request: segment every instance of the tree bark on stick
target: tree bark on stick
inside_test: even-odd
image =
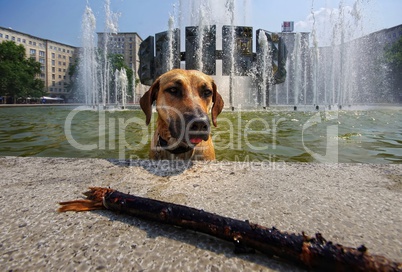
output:
[[[177,226],[208,234],[235,243],[235,251],[240,252],[248,248],[252,248],[270,256],[276,256],[282,259],[300,264],[308,268],[330,271],[402,271],[402,263],[392,261],[382,256],[369,254],[363,245],[357,248],[347,247],[327,241],[318,232],[313,238],[303,234],[298,234],[282,232],[273,227],[269,228],[248,222],[221,216],[201,210],[185,206],[126,194],[109,188],[91,187],[89,191],[84,193],[88,199],[61,202],[59,212],[72,211],[83,211],[103,209],[124,213],[138,217],[159,222]]]

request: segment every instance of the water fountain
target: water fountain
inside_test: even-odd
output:
[[[176,15],[170,17],[168,31],[156,34],[145,39],[140,48],[140,69],[139,74],[142,83],[148,85],[161,74],[172,68],[196,69],[212,76],[217,83],[228,107],[232,109],[237,108],[257,108],[261,106],[266,109],[268,102],[268,93],[274,83],[282,82],[286,76],[284,66],[286,57],[285,46],[278,35],[262,30],[256,30],[256,45],[257,53],[253,53],[253,27],[237,25],[247,25],[247,16],[238,16],[239,12],[248,9],[248,1],[243,1],[240,7],[236,0],[224,1],[181,1],[177,7]],[[185,52],[180,52],[181,41],[185,41]],[[153,53],[155,44],[156,52],[154,57]],[[182,40],[180,34],[185,37]],[[260,57],[266,58],[260,61]],[[237,19],[242,17],[243,21]]]
[[[125,70],[116,70],[113,77],[111,62],[108,53],[109,41],[112,35],[118,32],[117,21],[117,15],[110,10],[110,0],[105,0],[105,29],[102,37],[101,48],[97,48],[96,37],[96,19],[91,9],[87,4],[82,21],[82,45],[79,57],[80,61],[78,78],[80,83],[80,88],[84,95],[84,103],[93,107],[99,107],[105,109],[113,103],[117,106],[119,103],[123,108],[126,106],[127,92],[127,76]],[[114,94],[111,90],[111,82],[115,85],[114,90]]]
[[[169,46],[168,55],[158,54],[158,43],[161,39],[156,38],[156,52],[155,63],[158,77],[164,69],[159,68],[160,58],[169,58],[170,68],[198,69],[213,76],[219,86],[228,107],[254,108],[259,109],[274,105],[311,106],[315,108],[324,107],[340,107],[346,105],[381,102],[375,94],[377,91],[375,81],[386,81],[384,76],[369,70],[376,65],[371,56],[366,53],[368,48],[377,47],[370,38],[359,38],[364,34],[363,30],[362,1],[356,0],[352,8],[340,2],[338,9],[334,9],[325,22],[315,23],[314,1],[312,3],[311,12],[313,20],[312,33],[276,33],[283,40],[289,54],[287,63],[282,66],[283,74],[287,71],[286,82],[278,81],[276,76],[269,72],[270,69],[275,71],[279,66],[276,52],[281,43],[272,44],[272,38],[275,33],[269,33],[268,43],[258,31],[255,36],[257,53],[252,53],[253,43],[252,27],[240,27],[236,25],[247,25],[247,14],[239,12],[248,9],[248,1],[244,1],[239,5],[238,1],[204,1],[194,0],[192,1],[180,1],[175,13],[169,20],[169,30],[164,34],[158,32],[159,37],[165,36],[168,45],[175,43],[176,47]],[[325,31],[331,33],[326,42],[323,37],[318,28],[324,25]],[[180,52],[180,42],[185,41],[185,52]],[[143,60],[152,62],[149,53]],[[181,53],[181,63],[170,58],[179,58]],[[141,82],[151,81],[152,75]],[[153,42],[144,42],[153,48]],[[272,68],[265,67],[268,63],[272,64]],[[389,92],[383,87],[382,93]],[[147,48],[148,53],[154,51]],[[381,51],[373,53],[379,55]]]
[[[272,104],[279,105],[284,104],[325,106],[334,108],[352,105],[365,105],[375,103],[388,103],[392,101],[391,89],[387,84],[386,69],[383,58],[383,37],[378,34],[366,35],[363,30],[365,23],[361,5],[362,1],[356,0],[352,7],[344,5],[342,0],[338,8],[333,10],[326,18],[317,25],[312,6],[313,23],[311,33],[281,33],[289,50],[288,67],[287,65],[288,76],[285,84],[274,86],[274,91],[270,97]],[[377,94],[383,93],[382,98]]]

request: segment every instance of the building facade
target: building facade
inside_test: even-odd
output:
[[[0,42],[7,41],[13,41],[18,45],[23,45],[26,50],[26,56],[34,59],[41,64],[41,74],[37,77],[44,81],[46,90],[50,97],[60,97],[67,101],[70,95],[68,87],[71,80],[68,73],[69,69],[69,66],[73,64],[78,53],[78,48],[76,47],[37,37],[8,28],[0,27]]]

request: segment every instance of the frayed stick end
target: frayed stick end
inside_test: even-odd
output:
[[[98,201],[88,200],[84,199],[86,200],[76,200],[64,202],[60,202],[61,207],[58,210],[58,212],[76,211],[77,212],[83,211],[98,210],[105,209],[103,205],[102,201]]]
[[[76,212],[96,210],[107,209],[103,205],[103,198],[106,194],[114,191],[113,189],[100,187],[89,187],[90,190],[84,193],[87,199],[76,200],[63,202],[58,203],[62,206],[58,210],[58,212],[76,211]]]

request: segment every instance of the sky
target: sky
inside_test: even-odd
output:
[[[282,21],[294,21],[296,32],[310,32],[314,29],[317,34],[318,40],[328,40],[333,25],[340,22],[338,14],[343,14],[345,24],[350,29],[357,29],[355,35],[364,35],[379,30],[402,24],[402,0],[257,0],[232,0],[234,6],[227,6],[228,0],[34,0],[0,0],[0,26],[36,36],[74,46],[81,46],[81,23],[86,6],[90,7],[96,18],[96,29],[99,33],[105,30],[105,1],[110,1],[110,8],[114,15],[119,32],[136,32],[144,39],[151,35],[168,29],[169,18],[173,18],[173,25],[184,30],[183,26],[196,24],[201,18],[208,18],[208,22],[219,24],[230,24],[231,19],[230,14],[225,10],[232,8],[234,16],[233,21],[235,25],[243,25],[252,26],[254,31],[260,28],[274,32],[281,32]]]

